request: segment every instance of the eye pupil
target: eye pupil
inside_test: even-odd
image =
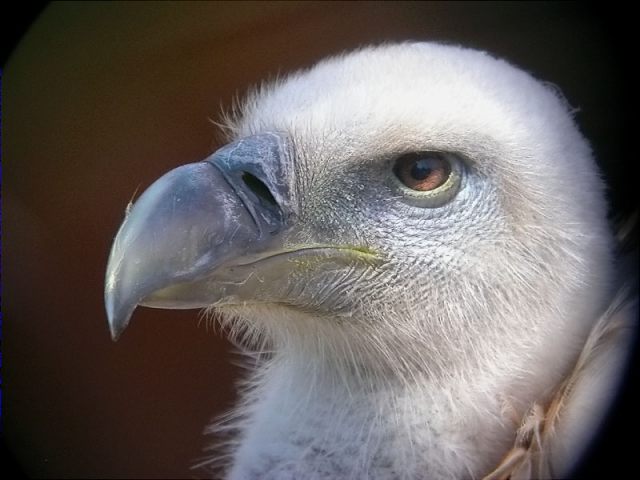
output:
[[[423,180],[433,173],[433,166],[429,159],[420,159],[415,162],[412,167],[410,173],[412,178],[416,180]]]
[[[428,192],[436,189],[446,183],[451,174],[451,164],[446,155],[436,152],[424,152],[420,153],[412,153],[403,155],[397,159],[394,168],[394,172],[397,178],[409,189],[420,192]]]

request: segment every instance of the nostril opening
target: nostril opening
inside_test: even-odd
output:
[[[277,206],[277,202],[266,185],[256,177],[248,172],[244,172],[241,177],[246,186],[260,199],[265,201],[269,204],[273,206]]]

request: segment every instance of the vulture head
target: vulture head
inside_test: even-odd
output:
[[[224,120],[230,142],[200,163],[181,166],[158,179],[129,210],[115,240],[107,269],[105,299],[112,336],[117,339],[138,305],[161,308],[206,308],[257,361],[237,418],[239,432],[233,444],[228,476],[235,479],[352,478],[480,478],[504,466],[521,446],[531,465],[542,458],[555,473],[569,467],[582,449],[594,425],[591,414],[566,413],[549,437],[550,452],[517,443],[525,421],[537,412],[545,416],[611,301],[616,286],[603,186],[587,142],[579,132],[568,107],[556,89],[484,52],[430,43],[405,43],[364,49],[325,60],[310,69],[258,88]],[[579,410],[603,410],[604,402],[596,399]],[[510,468],[524,468],[523,455]]]

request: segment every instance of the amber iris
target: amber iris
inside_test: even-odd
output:
[[[451,174],[451,166],[449,161],[444,155],[434,152],[424,152],[422,153],[412,153],[403,155],[397,159],[394,168],[394,172],[398,179],[408,188],[417,191],[425,192],[434,190],[444,184]]]

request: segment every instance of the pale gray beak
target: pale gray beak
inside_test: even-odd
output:
[[[273,132],[245,138],[221,148],[203,162],[185,165],[168,172],[149,187],[131,208],[118,232],[113,244],[106,272],[105,303],[112,337],[116,340],[126,327],[135,308],[139,305],[176,309],[208,307],[210,299],[196,290],[176,287],[190,284],[206,277],[228,260],[267,249],[274,236],[286,229],[292,221],[293,211],[290,188],[291,166],[286,138]]]

